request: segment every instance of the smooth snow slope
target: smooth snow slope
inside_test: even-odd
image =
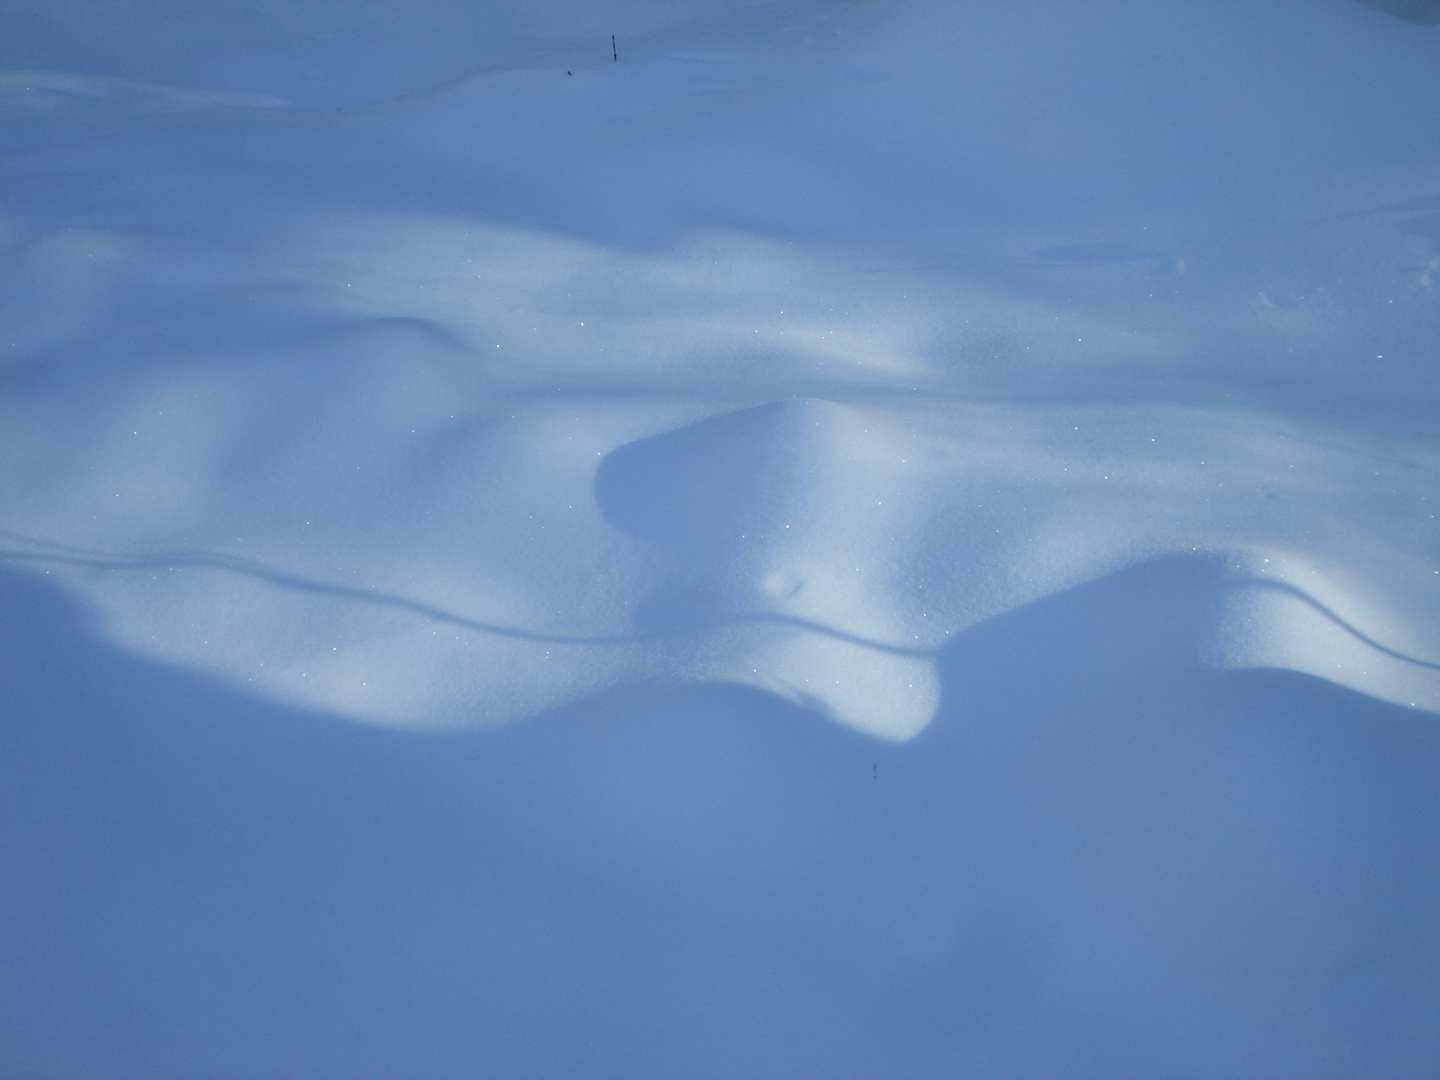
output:
[[[841,2],[92,4],[0,2],[0,717],[4,852],[0,880],[0,1072],[28,1075],[970,1075],[1425,1076],[1440,1066],[1440,728],[1440,377],[1440,33],[1346,0],[1230,4]]]

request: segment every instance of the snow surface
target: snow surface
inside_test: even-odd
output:
[[[1433,1076],[1440,1067],[1440,346],[1440,41],[1425,4],[646,0],[460,3],[3,0],[0,30],[0,1074],[20,1076]]]

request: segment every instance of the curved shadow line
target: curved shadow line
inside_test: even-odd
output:
[[[0,535],[52,549],[48,552],[22,552],[0,549],[0,559],[21,562],[63,564],[103,570],[137,570],[169,568],[179,565],[227,571],[288,589],[400,609],[425,618],[484,633],[543,644],[591,646],[616,646],[642,644],[664,640],[664,634],[595,636],[553,634],[479,621],[435,606],[385,592],[312,580],[247,559],[211,553],[174,553],[140,557],[122,557],[36,540],[0,529]],[[715,620],[713,627],[736,625],[775,625],[816,633],[831,639],[899,656],[933,658],[939,649],[896,645],[867,638],[795,616],[766,613],[730,616]]]
[[[486,633],[549,644],[600,645],[634,644],[648,639],[634,636],[590,637],[549,634],[482,622],[421,602],[382,592],[312,580],[242,558],[207,553],[187,554],[164,554],[146,557],[121,557],[35,552],[30,553],[0,550],[0,559],[36,563],[54,563],[104,570],[171,569],[178,565],[223,570],[292,590],[397,608],[433,620]]]
[[[1242,587],[1251,587],[1281,593],[1299,600],[1368,646],[1392,658],[1430,670],[1440,671],[1440,664],[1404,654],[1379,642],[1354,626],[1327,606],[1293,585],[1283,582],[1254,578],[1244,578],[1237,583]]]
[[[50,552],[23,552],[0,550],[0,559],[23,562],[49,562],[98,569],[127,570],[167,568],[180,565],[219,569],[294,590],[391,607],[437,621],[484,633],[543,644],[591,646],[633,645],[664,640],[660,634],[596,636],[560,635],[484,622],[390,593],[315,581],[244,558],[211,553],[175,554],[123,558],[92,550],[38,540],[2,529],[0,535],[37,547],[50,548]],[[769,613],[756,613],[719,618],[712,626],[776,625],[819,634],[831,639],[898,656],[935,658],[941,649],[898,645],[874,640],[795,616]],[[1265,589],[1296,598],[1363,643],[1394,659],[1433,671],[1440,671],[1440,664],[1404,654],[1370,637],[1324,604],[1291,584],[1258,578],[1245,578],[1236,582],[1237,587]]]

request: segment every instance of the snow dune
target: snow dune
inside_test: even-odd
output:
[[[0,486],[7,865],[0,1064],[20,1073],[715,1075],[1426,1075],[1436,1064],[1436,717],[1440,712],[1440,388],[1434,365],[1440,333],[1440,36],[1350,0],[1256,5],[868,2],[189,5],[7,4],[0,17]]]

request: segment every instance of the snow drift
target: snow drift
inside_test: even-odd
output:
[[[715,1075],[1427,1074],[1439,1059],[1433,859],[1440,690],[1439,216],[1436,34],[1347,1],[1253,5],[875,2],[183,5],[8,4],[0,17],[0,555],[5,561],[6,980],[0,1059],[7,1071]]]

